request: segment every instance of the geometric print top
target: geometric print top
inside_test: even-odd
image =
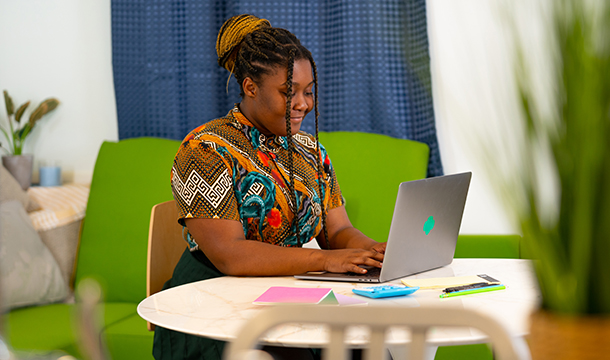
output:
[[[171,175],[172,191],[179,208],[179,222],[184,225],[184,218],[215,218],[241,221],[246,239],[262,241],[279,246],[300,246],[294,231],[291,226],[294,215],[291,209],[292,198],[289,194],[289,153],[286,136],[265,136],[244,117],[236,107],[223,118],[213,120],[193,130],[183,141],[175,157]],[[316,140],[312,135],[301,131],[293,136],[296,150],[293,160],[300,244],[306,243],[317,236],[322,228],[320,198],[324,201],[326,211],[343,205],[344,201],[331,163],[324,147],[320,144],[320,152],[316,155]],[[316,162],[323,159],[322,197],[319,193],[318,176]],[[193,248],[191,237],[187,233],[187,240]]]

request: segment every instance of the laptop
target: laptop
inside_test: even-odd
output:
[[[365,274],[350,273],[312,272],[296,275],[296,279],[380,283],[441,267],[450,264],[453,259],[472,172],[467,172],[400,183],[393,215],[382,268],[363,267],[370,271]]]

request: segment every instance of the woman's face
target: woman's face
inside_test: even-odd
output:
[[[286,119],[287,73],[286,68],[277,67],[275,71],[262,77],[261,81],[253,85],[254,93],[245,92],[250,104],[248,113],[243,113],[263,134],[272,135],[286,136]],[[291,131],[293,135],[298,132],[305,117],[312,109],[314,104],[314,98],[312,90],[314,84],[311,63],[307,60],[301,59],[294,62],[292,87],[291,118]]]

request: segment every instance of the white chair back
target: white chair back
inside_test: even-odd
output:
[[[430,327],[469,327],[477,329],[488,336],[488,342],[492,345],[495,357],[500,360],[529,360],[531,356],[523,338],[512,338],[504,327],[493,319],[480,313],[468,309],[431,307],[408,308],[363,306],[343,307],[319,305],[288,305],[272,306],[264,309],[245,324],[234,341],[227,345],[224,355],[224,360],[242,360],[247,358],[251,350],[256,348],[259,339],[269,330],[279,325],[293,323],[326,324],[330,329],[330,339],[322,354],[324,360],[346,359],[348,352],[344,342],[346,328],[356,325],[365,325],[370,328],[369,349],[363,353],[366,360],[383,360],[386,352],[385,337],[386,331],[389,327],[406,326],[411,329],[411,343],[405,345],[404,351],[410,360],[426,358],[426,333]]]

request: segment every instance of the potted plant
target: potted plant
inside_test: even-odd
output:
[[[517,76],[523,121],[515,123],[520,143],[512,148],[519,164],[513,173],[493,177],[493,181],[500,184],[501,193],[522,230],[524,249],[533,260],[542,297],[541,309],[532,315],[530,341],[533,359],[605,359],[610,352],[610,246],[610,5],[606,2],[589,2],[562,0],[552,3],[553,11],[546,28],[550,44],[552,84],[546,91],[540,91],[540,78],[528,64],[525,51],[519,46]],[[492,174],[502,174],[498,159],[487,158],[486,165]]]
[[[30,103],[30,100],[23,104],[16,110],[12,99],[6,90],[4,90],[4,98],[7,116],[8,129],[4,124],[0,127],[7,141],[7,146],[2,145],[2,149],[9,154],[2,157],[3,164],[7,169],[17,180],[25,191],[30,186],[32,173],[33,161],[33,155],[22,155],[23,146],[26,139],[40,119],[53,110],[59,105],[59,101],[53,97],[45,100],[35,109],[31,112],[28,122],[22,121],[23,116]]]

